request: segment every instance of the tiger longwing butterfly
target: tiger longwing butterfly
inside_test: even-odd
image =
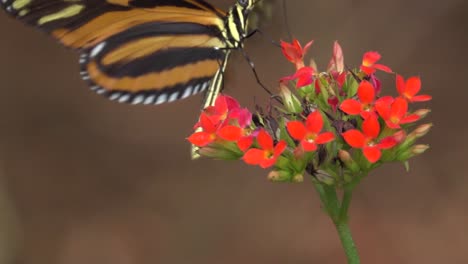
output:
[[[80,52],[81,75],[95,92],[106,96],[111,100],[136,104],[159,104],[185,98],[203,91],[209,88],[206,94],[203,107],[212,105],[221,87],[222,77],[230,51],[243,47],[243,40],[247,35],[247,18],[254,5],[254,0],[238,0],[227,13],[202,0],[0,0],[1,7],[14,17],[51,35],[64,45]]]

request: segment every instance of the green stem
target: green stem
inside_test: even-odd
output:
[[[340,210],[339,221],[343,222],[347,222],[348,220],[348,210],[351,202],[352,196],[352,188],[347,188],[345,187]]]
[[[339,221],[341,222],[335,223],[335,225],[339,236],[348,261],[348,264],[360,264],[360,261],[357,249],[355,245],[347,222],[343,222]]]

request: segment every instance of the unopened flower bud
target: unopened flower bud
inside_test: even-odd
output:
[[[282,97],[284,105],[288,112],[293,113],[299,113],[304,112],[302,108],[301,103],[297,97],[293,94],[287,86],[282,83],[280,83],[280,88],[279,86],[280,92],[280,96]]]
[[[200,148],[197,153],[202,156],[223,160],[235,160],[239,159],[242,155],[242,154],[234,152],[227,148],[224,148],[220,145],[212,144],[212,145]]]
[[[415,114],[419,116],[420,118],[421,119],[428,115],[431,111],[430,109],[418,109],[420,110],[416,110],[413,114]]]
[[[272,171],[268,174],[267,178],[272,181],[275,182],[290,182],[292,179],[294,182],[294,177],[296,177],[297,176],[292,177],[291,173],[288,171]]]
[[[313,175],[317,180],[328,185],[332,185],[335,181],[333,177],[325,171],[321,170],[319,170],[315,172],[314,171]]]
[[[429,149],[429,146],[427,145],[421,144],[417,144],[419,145],[414,145],[410,150],[411,152],[414,156],[419,155],[423,153],[428,149]]]
[[[355,173],[360,171],[360,167],[359,166],[352,158],[349,152],[344,150],[340,150],[338,154],[338,156],[340,159],[346,166],[348,168],[353,172]]]
[[[431,123],[427,123],[419,126],[408,135],[408,139],[413,140],[417,139],[418,138],[422,137],[427,134],[432,126],[432,124]]]

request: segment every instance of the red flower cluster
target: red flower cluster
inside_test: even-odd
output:
[[[214,106],[205,109],[195,127],[196,131],[188,139],[192,144],[201,147],[199,154],[224,159],[242,159],[246,164],[257,165],[263,168],[274,167],[268,178],[279,181],[301,181],[306,172],[316,177],[319,181],[328,184],[338,181],[350,181],[358,179],[380,164],[390,161],[405,161],[414,156],[423,153],[428,147],[424,145],[414,145],[416,139],[421,137],[429,131],[431,124],[422,125],[411,131],[407,131],[413,123],[423,118],[430,110],[420,109],[411,113],[409,107],[410,103],[432,100],[430,95],[419,95],[421,81],[419,77],[411,77],[406,80],[396,73],[396,88],[398,96],[379,95],[383,86],[375,74],[377,70],[387,73],[394,74],[388,66],[376,63],[381,59],[380,54],[373,51],[365,53],[361,64],[356,70],[345,69],[343,52],[339,44],[335,42],[332,56],[326,72],[319,72],[314,64],[307,67],[304,63],[304,57],[313,42],[311,41],[303,47],[296,39],[292,43],[281,42],[282,51],[287,60],[294,64],[296,71],[291,75],[280,79],[279,96],[281,103],[276,105],[270,104],[266,112],[259,105],[254,123],[251,113],[231,97],[224,95],[218,97]],[[294,84],[295,88],[289,89],[289,82]]]
[[[195,126],[196,132],[191,135],[188,139],[193,145],[200,147],[206,147],[213,143],[221,145],[231,143],[235,143],[240,152],[233,151],[229,154],[240,154],[247,164],[259,165],[264,168],[272,166],[276,161],[279,156],[284,150],[286,146],[285,142],[279,142],[275,147],[272,137],[262,129],[254,130],[250,127],[252,122],[252,115],[246,108],[241,108],[238,102],[234,98],[224,95],[220,95],[216,100],[214,106],[206,108],[200,116],[200,120]],[[250,148],[254,142],[255,137],[260,148]]]

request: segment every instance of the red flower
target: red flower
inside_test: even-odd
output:
[[[373,51],[369,51],[364,54],[361,67],[360,68],[362,71],[368,75],[372,74],[377,70],[381,70],[385,72],[391,73],[392,71],[389,67],[381,64],[376,64],[376,62],[380,60],[381,56],[378,52]]]
[[[333,140],[335,135],[331,132],[327,132],[319,134],[322,129],[323,125],[323,121],[321,113],[318,110],[308,115],[307,119],[305,124],[299,121],[291,121],[287,123],[287,129],[292,138],[296,140],[300,141],[300,145],[304,151],[315,151],[317,148],[317,144],[324,144]]]
[[[384,102],[376,104],[376,109],[380,116],[384,119],[386,123],[389,128],[396,129],[400,128],[400,124],[404,124],[414,122],[420,119],[420,116],[416,114],[412,114],[408,115],[407,110],[408,112],[408,102],[403,98],[399,97],[391,102]]]
[[[432,99],[433,98],[429,95],[415,95],[420,91],[421,87],[421,82],[420,78],[415,76],[413,77],[408,78],[406,82],[405,81],[403,77],[399,75],[397,75],[396,80],[397,89],[400,95],[404,98],[411,102],[417,102],[428,101]]]
[[[279,141],[275,147],[271,136],[264,130],[260,130],[257,137],[257,141],[261,149],[253,148],[248,150],[244,155],[243,160],[248,164],[254,165],[258,165],[263,168],[267,168],[273,166],[276,162],[278,158],[281,154],[286,148],[286,142],[283,140]]]
[[[314,71],[312,67],[305,66],[299,69],[298,69],[294,75],[284,77],[279,81],[282,82],[289,81],[293,80],[298,79],[297,83],[296,84],[296,88],[300,88],[308,85],[312,83],[313,79],[313,75]]]
[[[342,102],[339,108],[344,112],[350,115],[357,115],[359,114],[365,119],[371,114],[375,113],[374,106],[377,102],[374,102],[375,100],[376,91],[374,87],[370,82],[363,80],[359,85],[357,94],[358,94],[359,101],[354,99],[347,99]],[[379,99],[378,103],[387,102],[391,103],[394,100],[390,97],[386,96]]]
[[[374,163],[380,159],[382,149],[387,149],[391,148],[397,144],[397,142],[394,137],[390,136],[377,141],[380,131],[380,126],[376,115],[369,115],[369,117],[363,121],[362,127],[363,133],[356,129],[348,130],[342,134],[345,140],[351,147],[355,148],[362,149],[364,155],[369,162]]]
[[[200,116],[200,120],[198,123],[200,128],[201,126],[202,130],[203,131],[193,133],[188,139],[192,144],[196,146],[203,147],[215,141],[217,137],[217,132],[219,127],[221,123],[220,122],[216,123],[214,123],[203,111]]]
[[[295,64],[297,69],[304,67],[303,57],[312,44],[314,42],[312,41],[308,42],[303,49],[301,45],[297,39],[293,39],[292,43],[286,43],[288,42],[281,41],[281,45],[282,51],[285,57],[291,62]]]

